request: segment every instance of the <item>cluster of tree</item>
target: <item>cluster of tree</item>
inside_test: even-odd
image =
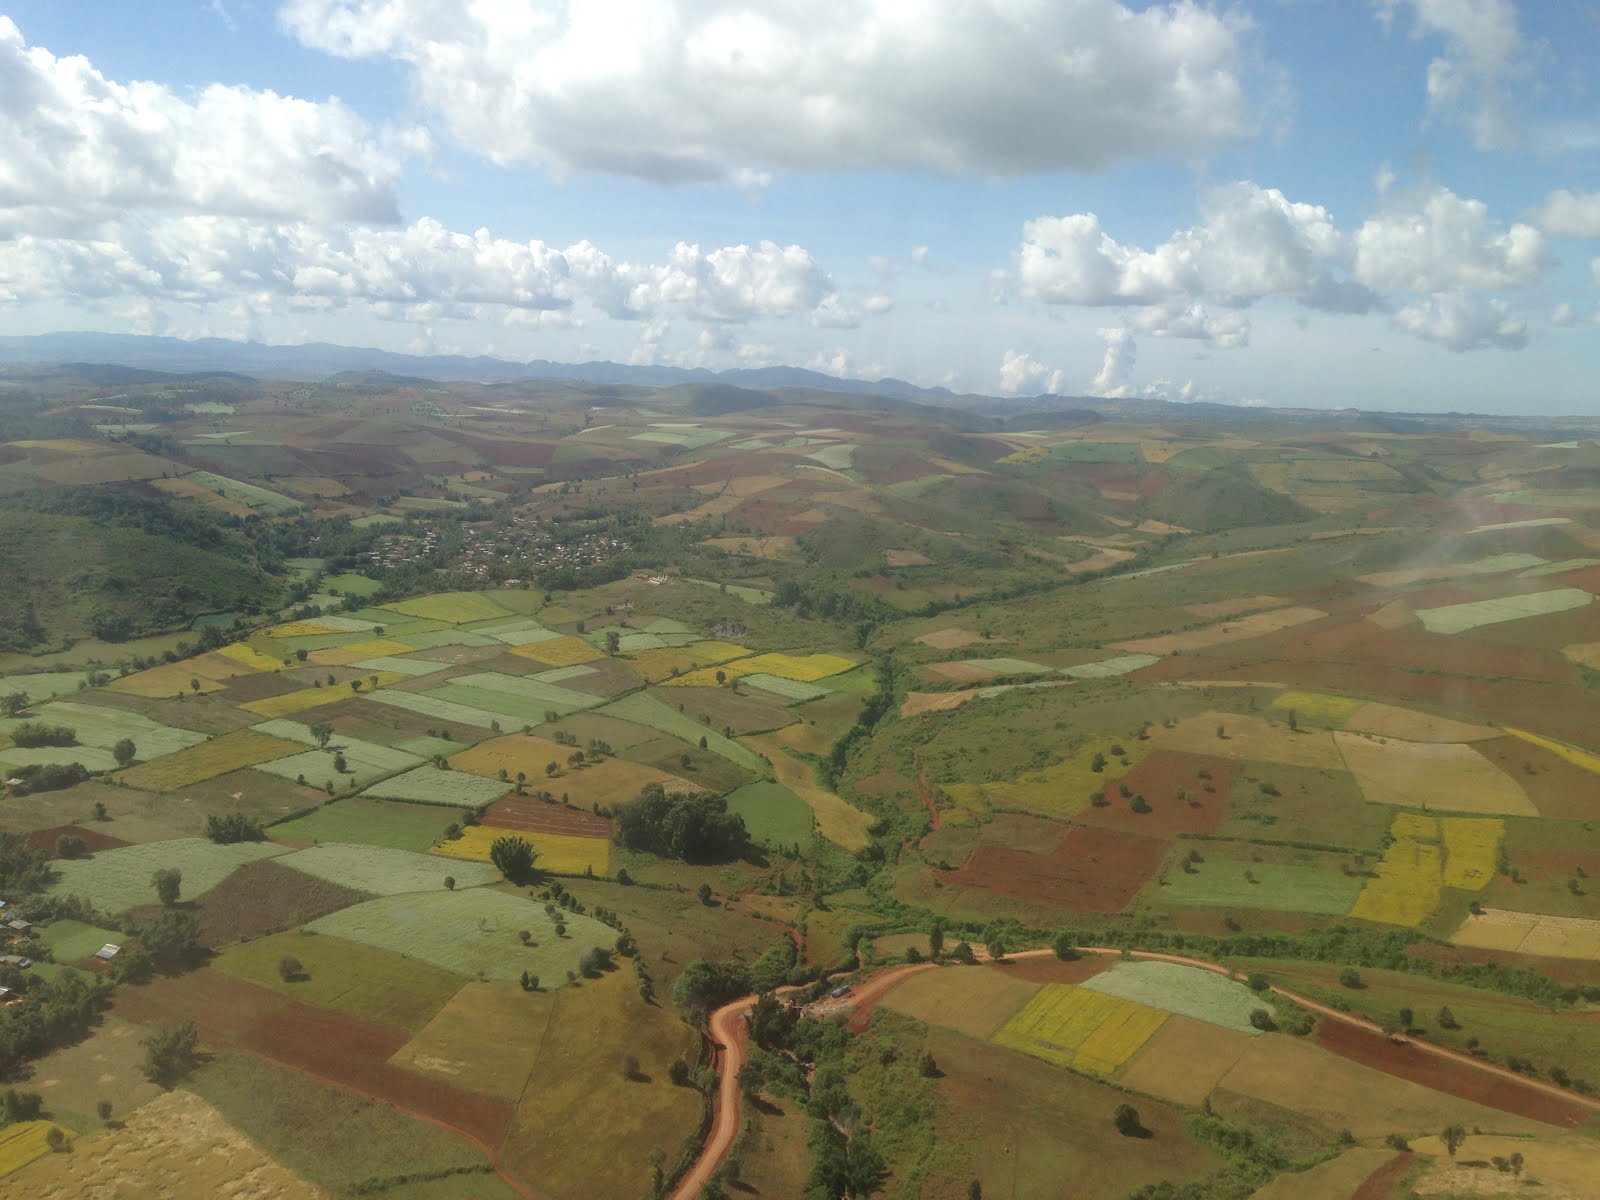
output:
[[[536,854],[532,847],[523,837],[505,836],[493,840],[490,849],[490,860],[508,881],[522,884],[533,877]]]
[[[195,917],[189,912],[168,907],[153,920],[134,930],[137,939],[125,947],[112,961],[112,975],[118,982],[137,983],[147,982],[155,973],[176,974],[194,965],[202,954],[199,925]]]
[[[62,725],[50,725],[39,722],[28,721],[20,724],[13,729],[10,736],[16,746],[24,748],[51,747],[69,747],[77,745],[78,741],[75,729]]]
[[[16,769],[11,777],[17,781],[11,785],[13,793],[19,796],[68,788],[89,779],[93,773],[80,762],[73,762],[64,764],[30,764]]]
[[[212,814],[207,817],[206,836],[215,843],[222,844],[264,841],[266,836],[260,821],[240,812],[219,816]]]
[[[23,836],[15,833],[0,832],[0,896],[9,900],[14,905],[45,890],[55,880],[55,874],[49,865],[49,858],[46,852],[28,846]]]
[[[142,1042],[146,1052],[144,1071],[147,1078],[162,1087],[170,1089],[187,1076],[200,1061],[198,1049],[198,1028],[192,1020],[180,1026],[158,1028]]]
[[[747,851],[751,842],[742,817],[728,811],[725,799],[700,793],[668,795],[659,783],[653,782],[644,786],[635,802],[621,809],[616,816],[615,839],[623,847],[693,863],[714,863],[735,859]]]
[[[835,742],[822,766],[821,775],[824,786],[831,790],[835,787],[847,764],[851,752],[856,745],[869,737],[877,725],[895,704],[895,690],[897,678],[897,665],[892,655],[880,659],[877,670],[877,690],[865,700],[853,725]]]
[[[109,1001],[111,983],[99,978],[92,979],[80,973],[66,973],[53,980],[31,975],[22,1002],[0,1008],[0,1078],[13,1076],[23,1063],[55,1048],[73,1043],[87,1033]]]

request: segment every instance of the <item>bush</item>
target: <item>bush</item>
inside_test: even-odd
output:
[[[280,978],[285,982],[294,982],[306,977],[301,961],[292,956],[284,956],[279,961],[277,967]]]
[[[38,722],[25,722],[15,727],[10,736],[15,746],[22,748],[55,747],[65,747],[76,746],[78,742],[75,729],[69,727],[48,725]]]
[[[64,834],[57,838],[55,847],[56,857],[62,859],[78,859],[85,853],[86,845],[82,838],[74,835]]]
[[[266,836],[260,821],[242,813],[236,812],[224,816],[208,815],[207,820],[206,836],[216,844],[228,844],[265,841]]]
[[[1138,1112],[1133,1106],[1125,1103],[1117,1105],[1112,1117],[1114,1126],[1121,1135],[1127,1137],[1139,1136],[1143,1131],[1142,1123]]]
[[[1362,989],[1364,985],[1359,971],[1352,967],[1345,967],[1339,973],[1339,983],[1343,986],[1350,989]]]
[[[1254,1008],[1249,1015],[1249,1022],[1254,1028],[1266,1032],[1276,1031],[1277,1026],[1270,1012],[1264,1008]]]
[[[634,803],[621,809],[616,818],[616,842],[624,848],[648,852],[692,863],[724,862],[742,855],[749,846],[749,836],[741,816],[727,811],[725,799],[701,793],[669,796],[657,782],[645,786]]]
[[[175,1028],[162,1027],[154,1031],[143,1043],[146,1049],[145,1072],[147,1078],[168,1090],[189,1074],[197,1063],[198,1028],[192,1021]]]
[[[515,883],[524,881],[532,876],[536,854],[531,845],[522,837],[502,837],[494,840],[490,848],[490,860],[508,881]]]

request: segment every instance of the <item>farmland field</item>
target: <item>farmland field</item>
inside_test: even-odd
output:
[[[318,807],[306,815],[270,826],[267,833],[275,840],[287,843],[343,842],[365,844],[417,852],[425,851],[436,839],[452,815],[428,805],[352,797]]]
[[[229,946],[214,959],[213,969],[313,1005],[404,1030],[420,1029],[444,1006],[462,983],[457,975],[398,953],[330,936],[309,934],[292,930]],[[279,967],[284,957],[296,958],[303,968],[300,977],[285,981]]]
[[[1073,816],[1088,807],[1091,793],[1117,781],[1149,753],[1151,742],[1098,736],[1087,740],[1060,761],[1039,770],[1027,772],[1012,780],[981,783],[948,784],[947,789],[960,803],[983,797],[999,806],[1050,815]],[[1094,769],[1097,757],[1102,764],[1099,772]],[[1120,745],[1123,754],[1113,753]]]
[[[1536,810],[1516,781],[1468,746],[1448,743],[1414,743],[1350,733],[1333,735],[1344,760],[1369,802],[1402,807],[1514,815],[1536,815]]]
[[[1391,830],[1393,840],[1377,865],[1375,877],[1368,880],[1350,911],[1351,916],[1382,923],[1405,926],[1419,926],[1430,916],[1441,898],[1443,858],[1438,822],[1433,818],[1401,813],[1395,816]]]
[[[498,982],[468,982],[460,988],[390,1061],[409,1070],[475,1092],[516,1103],[539,1056],[556,1000],[552,994],[529,994],[516,985]]]
[[[857,661],[830,654],[793,655],[785,653],[765,653],[738,659],[715,668],[703,668],[666,681],[675,686],[720,686],[715,676],[720,671],[729,679],[754,674],[767,674],[794,681],[811,683],[854,669]]]
[[[472,808],[493,802],[510,790],[509,785],[461,772],[441,770],[431,766],[422,766],[370,786],[362,794],[371,798],[397,800],[431,805]]]
[[[112,1014],[106,1016],[93,1037],[50,1052],[39,1060],[29,1086],[44,1097],[45,1107],[57,1121],[83,1134],[101,1127],[95,1108],[101,1099],[111,1100],[115,1111],[124,1116],[163,1093],[159,1087],[146,1079],[144,1072],[144,1030]]]
[[[108,943],[120,944],[127,939],[119,931],[104,929],[71,919],[58,919],[49,923],[39,935],[40,941],[50,949],[57,962],[67,962],[87,958]]]
[[[1103,1075],[1113,1075],[1167,1020],[1166,1012],[1111,995],[1066,985],[1047,984],[989,1039],[996,1044],[1025,1053],[1057,1065]]]
[[[8,736],[20,725],[30,721],[73,728],[81,745],[108,749],[124,737],[134,740],[141,761],[172,754],[206,741],[205,735],[185,729],[169,727],[134,712],[104,705],[62,701],[54,701],[36,708],[28,718],[0,721],[0,736]]]
[[[827,791],[818,784],[811,768],[794,757],[776,741],[771,734],[763,738],[752,738],[750,743],[766,755],[778,782],[798,796],[809,806],[816,821],[817,830],[823,837],[847,850],[856,850],[868,844],[868,831],[875,822],[871,815],[856,808],[833,792]]]
[[[1212,855],[1188,872],[1175,867],[1166,872],[1163,885],[1148,890],[1147,897],[1158,903],[1224,909],[1247,908],[1341,915],[1348,913],[1362,889],[1362,879],[1341,873],[1339,859],[1313,865],[1240,862]]]
[[[755,754],[738,743],[706,728],[650,695],[637,693],[612,702],[597,710],[601,714],[645,725],[691,745],[696,745],[704,736],[709,751],[749,771],[759,773],[763,766]]]
[[[562,985],[568,970],[576,971],[582,949],[588,945],[613,946],[617,932],[589,917],[565,912],[566,936],[556,935],[553,920],[539,904],[498,891],[477,889],[416,893],[382,898],[323,917],[307,926],[314,931],[403,954],[456,974],[515,982],[525,970],[538,975],[548,988]],[[522,929],[532,932],[532,944],[523,947],[517,936]]]
[[[1514,912],[1489,908],[1480,915],[1469,915],[1451,937],[1452,944],[1526,954],[1591,961],[1600,959],[1600,920]]]
[[[565,875],[605,875],[610,872],[610,839],[476,825],[465,827],[457,838],[442,840],[432,847],[432,854],[452,859],[465,860],[472,864],[488,864],[492,842],[503,837],[522,838],[535,850],[535,869]]]
[[[409,851],[370,845],[328,842],[287,855],[280,860],[282,865],[349,887],[383,896],[442,889],[445,875],[453,875],[457,887],[466,888],[497,881],[499,871],[485,865],[470,862],[459,868],[444,869],[436,859]]]
[[[803,845],[812,837],[813,823],[811,811],[804,801],[783,785],[768,780],[744,785],[727,796],[728,810],[742,817],[753,838],[759,842],[782,846]]]
[[[298,744],[249,730],[238,730],[197,744],[152,762],[138,764],[119,773],[116,780],[124,786],[158,792],[175,791],[228,772],[298,753],[300,749]]]
[[[1151,961],[1119,962],[1080,985],[1085,988],[1182,1015],[1246,1034],[1258,1033],[1249,1020],[1252,1010],[1260,1008],[1273,1012],[1271,1001],[1251,991],[1244,985],[1208,971],[1179,964]]]
[[[1202,1104],[1241,1056],[1252,1040],[1248,1035],[1188,1016],[1174,1013],[1160,1028],[1122,1074],[1121,1081],[1125,1086],[1176,1103],[1197,1106]]]
[[[974,1038],[987,1041],[1030,1002],[1040,990],[1040,985],[1014,976],[1003,968],[966,968],[947,967],[913,975],[896,986],[883,1000],[883,1006],[929,1024],[942,1025]]]
[[[1416,610],[1417,618],[1428,632],[1447,635],[1463,633],[1488,625],[1563,612],[1589,605],[1594,597],[1579,588],[1565,588],[1543,592]]]
[[[156,870],[175,868],[182,872],[180,899],[191,899],[204,894],[244,863],[285,854],[289,848],[266,842],[248,842],[220,845],[203,838],[186,838],[130,846],[101,852],[87,859],[58,861],[59,878],[51,890],[59,894],[77,895],[105,912],[116,913],[157,900],[151,877]]]
[[[1445,848],[1444,884],[1449,887],[1480,891],[1491,881],[1497,871],[1497,849],[1505,834],[1504,821],[1497,819],[1442,817],[1440,823]]]
[[[481,593],[473,592],[437,593],[436,594],[389,604],[382,607],[403,615],[460,624],[509,616],[506,610]]]
[[[502,714],[442,699],[433,695],[408,692],[385,688],[365,695],[367,701],[407,710],[437,720],[488,730],[501,721]],[[543,720],[541,711],[534,721]]]
[[[582,808],[597,803],[610,806],[631,801],[647,783],[658,782],[669,792],[699,790],[691,781],[623,758],[606,756],[574,766],[567,763],[572,749],[536,736],[514,734],[488,740],[456,754],[449,761],[454,770],[496,779],[503,769],[511,780],[524,773],[531,788],[545,787],[558,793],[569,793],[572,802]],[[559,764],[555,775],[549,775],[546,771],[550,762]]]

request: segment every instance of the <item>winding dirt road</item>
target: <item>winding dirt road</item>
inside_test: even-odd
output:
[[[700,1156],[671,1194],[671,1200],[695,1200],[732,1148],[741,1126],[742,1098],[736,1075],[743,1064],[746,1035],[745,1016],[757,998],[750,995],[716,1010],[709,1023],[714,1065],[720,1076],[711,1129]],[[1407,1039],[1407,1046],[1594,1110],[1600,1110],[1600,1100],[1533,1079],[1474,1057],[1422,1039]],[[935,962],[893,967],[852,988],[852,994],[818,1011],[820,1015],[840,1015],[862,1004],[871,1004],[911,974],[943,967]],[[1273,984],[1268,990],[1321,1016],[1383,1037],[1383,1027]],[[1233,978],[1232,970],[1214,962],[1161,952],[1129,950],[1131,958],[1177,963]],[[1078,947],[1081,953],[1120,957],[1122,949],[1110,947]],[[1049,957],[1055,953],[1049,948],[1011,953],[1009,959]]]

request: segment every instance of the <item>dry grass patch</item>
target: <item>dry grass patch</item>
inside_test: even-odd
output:
[[[227,733],[148,763],[142,763],[121,772],[114,778],[124,786],[155,792],[171,792],[247,766],[300,753],[303,748],[298,744],[245,729]]]
[[[947,967],[910,975],[887,994],[881,1003],[887,1008],[932,1025],[942,1025],[973,1038],[987,1041],[1030,1002],[1042,985],[1013,975],[1001,967]]]
[[[1117,648],[1165,657],[1175,652],[1193,652],[1274,633],[1326,617],[1327,612],[1301,605],[1242,617],[1213,626],[1188,632],[1112,643]]]
[[[1579,1137],[1530,1139],[1470,1133],[1452,1159],[1438,1135],[1412,1141],[1412,1150],[1433,1160],[1429,1169],[1411,1186],[1415,1196],[1487,1197],[1535,1194],[1542,1200],[1593,1200],[1600,1190],[1596,1183],[1596,1166],[1600,1159],[1600,1145],[1590,1138]],[[1498,1170],[1492,1163],[1495,1158],[1509,1159],[1514,1153],[1522,1155],[1525,1164],[1520,1176]]]
[[[1415,743],[1340,731],[1332,735],[1346,767],[1355,776],[1368,802],[1404,808],[1431,809],[1495,814],[1537,816],[1538,811],[1514,779],[1471,747],[1455,743]]]
[[[874,817],[854,807],[837,795],[819,786],[811,769],[788,753],[774,735],[746,739],[749,746],[770,759],[773,772],[778,781],[802,798],[811,809],[821,835],[847,851],[855,852],[869,844],[868,831],[875,822]]]
[[[676,672],[680,674],[723,663],[750,655],[748,648],[723,641],[709,640],[694,643],[683,647],[668,647],[635,651],[625,656],[628,662],[641,676],[652,682],[659,682],[670,677]]]
[[[1284,724],[1249,715],[1212,711],[1181,720],[1170,729],[1159,726],[1150,728],[1150,744],[1158,748],[1284,765],[1343,771],[1345,765],[1331,734],[1326,732],[1292,731]]]
[[[1494,728],[1436,716],[1410,709],[1383,703],[1374,702],[1361,705],[1344,720],[1344,730],[1400,739],[1413,742],[1444,742],[1465,743],[1488,740],[1501,736],[1501,731]]]
[[[1586,918],[1562,917],[1487,908],[1481,915],[1469,915],[1450,939],[1455,945],[1542,956],[1590,961],[1600,960],[1600,920]]]
[[[953,627],[927,633],[917,637],[915,641],[938,650],[951,650],[975,643],[985,641],[981,634],[974,631]]]
[[[582,665],[605,657],[604,653],[581,638],[569,636],[563,636],[532,643],[508,648],[509,653],[554,667]]]
[[[976,783],[951,783],[945,788],[957,803],[968,808],[980,808],[985,800],[994,805],[1054,816],[1075,815],[1089,806],[1091,795],[1119,781],[1151,752],[1154,742],[1099,736],[1086,740],[1055,764],[1024,773],[1012,780]],[[1095,771],[1096,760],[1101,760],[1101,770]]]
[[[1350,1200],[1359,1194],[1361,1186],[1371,1175],[1395,1157],[1395,1152],[1389,1148],[1372,1148],[1352,1147],[1331,1160],[1320,1163],[1305,1171],[1284,1173],[1265,1187],[1253,1192],[1249,1200]]]
[[[858,665],[854,660],[830,654],[793,655],[777,651],[743,658],[716,669],[706,668],[666,681],[676,686],[721,686],[715,675],[720,672],[727,680],[750,674],[767,674],[802,682],[814,682],[852,669]]]
[[[633,801],[645,785],[659,782],[668,793],[698,792],[701,788],[692,781],[647,765],[610,755],[578,766],[566,765],[572,749],[533,735],[515,734],[489,739],[453,756],[449,761],[453,769],[497,780],[502,769],[511,782],[524,773],[530,788],[568,794],[570,800],[579,807],[590,808],[596,803],[609,807]],[[550,761],[559,764],[554,777],[546,774]]]
[[[529,1075],[540,1054],[555,998],[552,993],[529,993],[517,985],[497,982],[470,982],[462,986],[426,1026],[389,1060],[391,1064],[463,1089],[513,1102],[520,1098]]]
[[[1242,1055],[1253,1039],[1248,1035],[1175,1013],[1154,1035],[1121,1077],[1121,1082],[1126,1086],[1159,1098],[1190,1106],[1199,1106]]]
[[[766,537],[754,536],[731,536],[708,539],[702,544],[720,549],[729,553],[779,560],[796,557],[797,545],[793,536],[775,535]]]
[[[121,1200],[165,1200],[179,1195],[221,1200],[328,1200],[328,1193],[269,1158],[261,1148],[229,1124],[215,1108],[190,1091],[178,1090],[163,1094],[126,1116],[120,1129],[98,1132],[81,1139],[71,1154],[49,1154],[11,1177],[7,1188],[35,1200],[81,1200],[88,1196]]]

